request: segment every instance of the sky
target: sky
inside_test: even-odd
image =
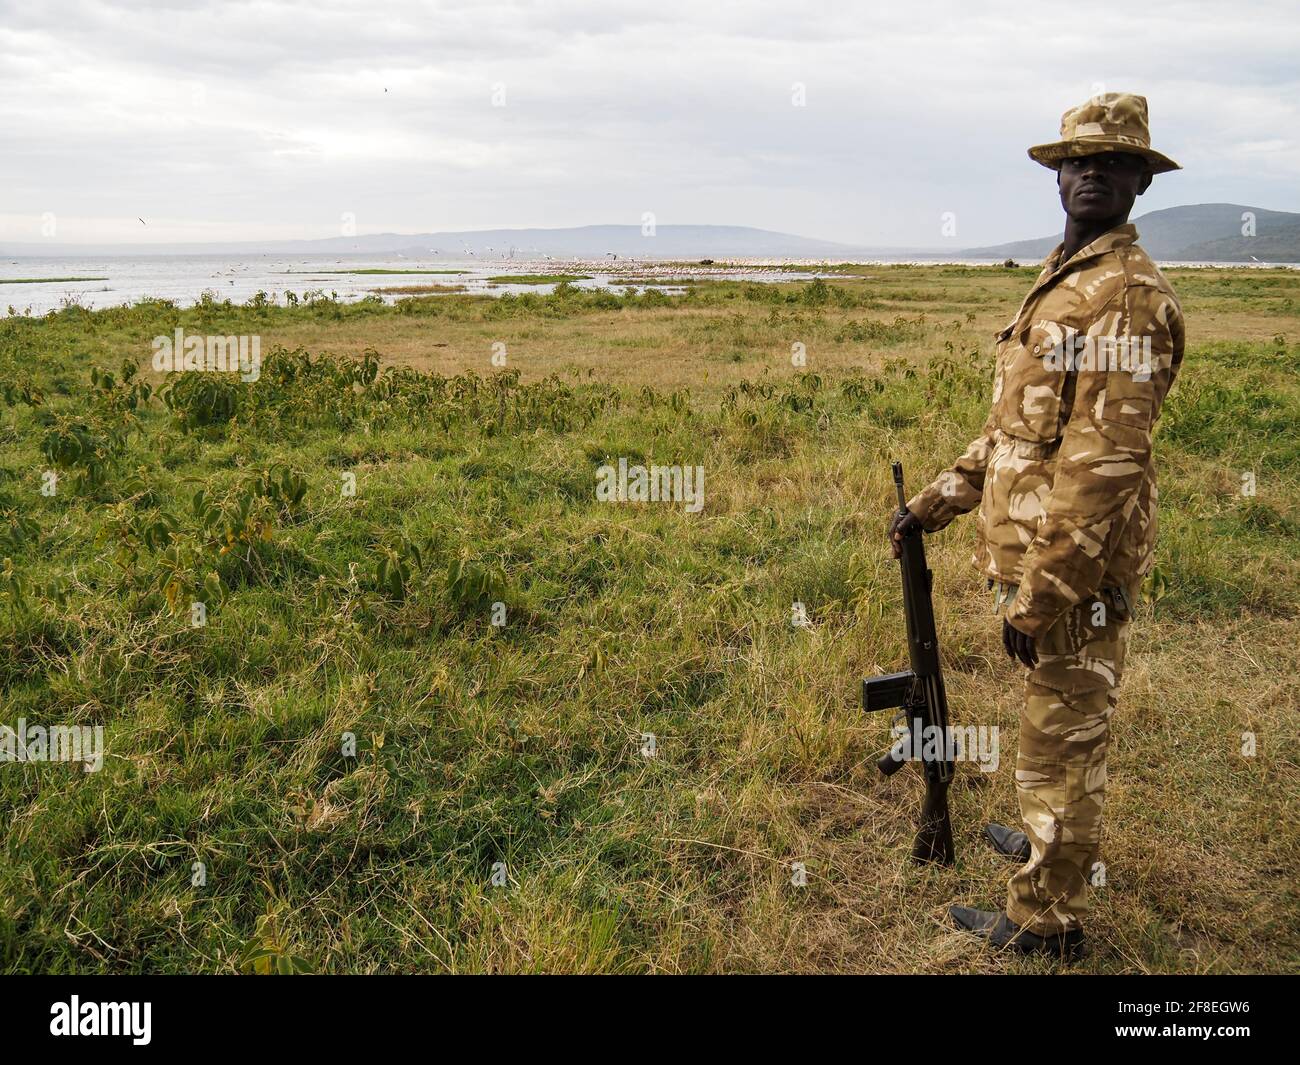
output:
[[[1293,2],[1171,2],[1071,4],[657,1],[448,2],[0,0],[0,240],[83,243],[269,240],[367,233],[626,223],[747,225],[862,245],[958,248],[1059,232],[1062,218],[1053,174],[1026,157],[1027,146],[1057,139],[1061,112],[1098,91],[1137,91],[1149,99],[1153,144],[1186,168],[1158,178],[1133,212],[1211,201],[1300,212],[1300,20]]]

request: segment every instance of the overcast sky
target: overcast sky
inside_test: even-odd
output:
[[[321,0],[237,2],[62,0],[0,0],[0,240],[41,241],[43,215],[54,214],[56,240],[72,242],[228,240],[337,236],[349,212],[359,233],[642,222],[743,224],[854,243],[959,247],[1057,232],[1061,217],[1052,174],[1025,157],[1028,145],[1056,139],[1061,112],[1101,87],[1148,96],[1155,144],[1186,168],[1157,179],[1134,213],[1185,203],[1222,201],[1300,211],[1300,20],[1293,2],[1013,4],[678,0],[506,3]],[[944,213],[954,214],[956,234],[943,235]]]

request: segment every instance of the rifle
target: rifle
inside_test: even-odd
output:
[[[948,736],[948,712],[931,597],[932,573],[927,567],[921,529],[915,528],[901,539],[901,566],[910,670],[862,680],[862,699],[865,712],[902,707],[900,716],[909,729],[878,763],[879,770],[888,778],[907,761],[920,757],[927,783],[919,827],[912,851],[913,861],[951,865],[955,858],[947,795],[954,771]],[[901,516],[906,510],[902,465],[894,461],[892,469]]]

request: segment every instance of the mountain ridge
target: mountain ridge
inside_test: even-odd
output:
[[[858,245],[745,226],[663,225],[646,235],[638,225],[593,225],[554,228],[529,227],[408,234],[384,233],[301,240],[109,245],[98,244],[0,243],[0,256],[12,258],[59,258],[191,255],[299,255],[394,256],[456,260],[599,259],[605,257],[644,260],[720,258],[804,259],[851,262],[881,258],[950,261],[955,259],[1042,260],[1062,238],[1062,234],[962,249],[945,249]],[[1131,219],[1139,230],[1141,244],[1156,261],[1300,262],[1300,214],[1227,203],[1210,203],[1163,208]]]
[[[1130,219],[1138,229],[1140,245],[1157,261],[1300,262],[1300,214],[1227,203],[1180,205],[1155,211]],[[962,255],[972,258],[1044,259],[1063,238],[1063,232],[1052,236],[966,249]],[[1253,219],[1253,235],[1242,233],[1250,228],[1248,216]]]
[[[623,258],[681,258],[721,256],[820,258],[850,256],[870,250],[854,245],[745,226],[663,225],[646,234],[640,225],[593,225],[552,228],[534,227],[407,234],[382,233],[303,240],[121,245],[60,245],[57,255],[272,254],[402,254],[451,258],[505,258],[513,248],[518,258],[599,258],[610,254]],[[0,244],[0,255],[37,254],[50,257],[50,244]]]

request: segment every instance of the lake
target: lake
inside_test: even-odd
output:
[[[299,296],[316,289],[350,302],[375,293],[388,302],[418,293],[384,290],[430,285],[462,286],[460,292],[493,295],[530,291],[549,292],[555,285],[493,282],[500,276],[579,274],[587,278],[573,283],[584,288],[656,287],[666,292],[680,291],[677,280],[741,280],[771,282],[845,276],[842,270],[816,268],[827,264],[811,260],[731,259],[717,263],[628,260],[424,260],[401,256],[281,255],[262,253],[247,255],[160,255],[156,256],[8,257],[0,260],[0,314],[39,315],[74,303],[89,309],[125,305],[147,298],[168,299],[183,307],[196,303],[206,291],[221,299],[243,304],[260,291],[284,304],[286,290]],[[1257,264],[1167,263],[1171,266],[1226,266],[1249,268]],[[959,265],[990,265],[988,260],[951,260]],[[33,278],[92,279],[14,283]],[[917,263],[917,259],[872,261],[876,263]]]

